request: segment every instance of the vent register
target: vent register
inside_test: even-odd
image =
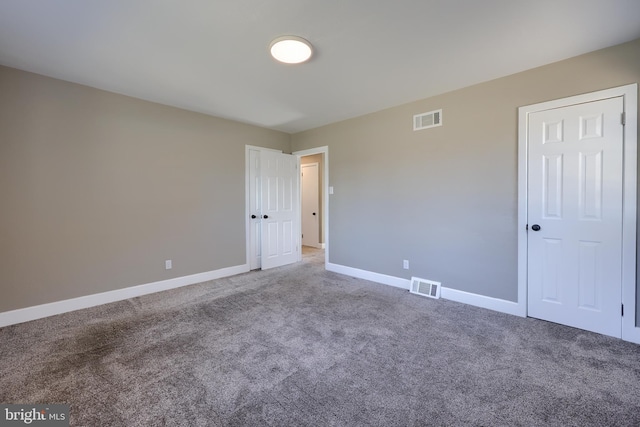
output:
[[[436,110],[416,115],[413,116],[413,129],[414,131],[426,129],[439,126],[442,126],[442,109],[438,109],[440,110]]]
[[[440,298],[441,283],[416,277],[412,277],[411,282],[410,288],[410,292],[419,295],[431,298],[438,299]]]

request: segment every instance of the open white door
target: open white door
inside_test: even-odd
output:
[[[261,151],[260,155],[261,199],[261,269],[267,269],[292,263],[298,262],[300,249],[299,234],[299,184],[298,161],[296,156],[269,151]]]

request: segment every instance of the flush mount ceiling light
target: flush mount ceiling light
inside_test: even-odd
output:
[[[277,61],[289,64],[296,64],[305,62],[312,56],[312,46],[308,41],[300,37],[294,36],[282,36],[273,40],[270,45],[270,53]]]

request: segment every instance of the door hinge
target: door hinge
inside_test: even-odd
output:
[[[525,230],[528,231],[528,224],[526,224]]]
[[[626,124],[626,114],[627,113],[623,112],[621,114],[621,123],[624,127]]]
[[[624,314],[624,306],[625,305],[621,304],[621,315],[623,318]]]

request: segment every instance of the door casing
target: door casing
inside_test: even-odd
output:
[[[624,101],[625,118],[623,160],[624,169],[623,184],[623,206],[622,279],[622,302],[624,306],[624,314],[622,323],[622,339],[640,344],[640,328],[636,327],[636,229],[637,207],[637,83],[619,87],[521,107],[519,109],[518,136],[518,300],[518,315],[527,316],[527,242],[528,236],[526,228],[528,223],[527,213],[528,197],[528,117],[530,113],[622,96]]]

